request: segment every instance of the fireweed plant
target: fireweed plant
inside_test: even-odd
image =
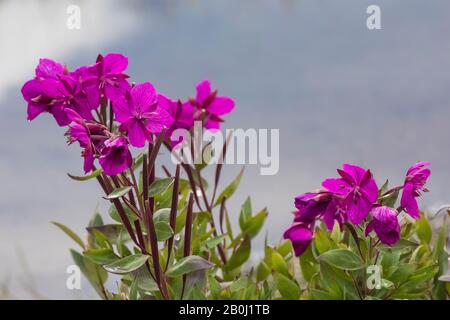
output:
[[[307,282],[308,296],[317,299],[427,299],[431,298],[445,299],[447,295],[444,283],[437,280],[447,269],[448,254],[444,250],[447,229],[445,222],[437,239],[432,243],[432,229],[426,217],[420,212],[417,200],[423,192],[427,192],[426,183],[431,173],[428,162],[418,162],[408,169],[403,185],[388,188],[388,180],[379,189],[370,170],[351,164],[344,164],[342,168],[337,170],[340,178],[329,178],[324,180],[319,190],[302,194],[296,197],[293,224],[284,232],[284,238],[291,240],[295,255],[300,257],[300,267],[304,278]]]
[[[409,170],[404,185],[388,189],[387,181],[379,190],[369,170],[346,164],[339,172],[340,178],[325,179],[320,190],[298,196],[295,201],[297,211],[292,225],[284,234],[285,240],[274,247],[265,242],[264,258],[254,267],[249,266],[252,240],[261,230],[267,215],[267,210],[254,211],[249,197],[242,206],[239,215],[239,231],[233,230],[226,203],[239,186],[243,170],[218,194],[222,163],[215,164],[214,177],[210,183],[202,177],[209,163],[194,164],[180,163],[171,171],[160,163],[164,177],[156,177],[159,150],[163,147],[170,151],[181,142],[171,137],[176,129],[193,130],[194,121],[201,121],[205,129],[218,130],[224,116],[232,111],[235,105],[231,98],[219,95],[208,80],[201,81],[196,88],[196,96],[183,100],[174,100],[157,92],[151,83],[131,83],[127,74],[128,59],[120,54],[111,53],[104,56],[99,55],[95,63],[71,71],[64,65],[49,59],[41,59],[35,71],[35,77],[24,84],[22,94],[28,105],[28,120],[32,121],[42,113],[50,113],[60,127],[66,128],[67,142],[80,146],[85,176],[68,175],[76,181],[97,180],[104,193],[104,199],[110,202],[109,215],[113,223],[106,223],[97,211],[86,229],[88,234],[84,240],[62,223],[53,222],[78,244],[82,251],[70,250],[73,260],[102,299],[332,299],[446,298],[446,286],[436,278],[446,272],[447,254],[444,249],[446,234],[443,228],[434,240],[428,221],[418,208],[417,200],[430,174],[428,163],[418,163]],[[218,153],[225,159],[228,139]],[[113,291],[107,284],[108,278],[118,286]],[[296,256],[300,256],[301,276],[296,265]],[[369,267],[379,267],[379,273],[370,274]],[[404,211],[416,221],[399,217]],[[396,208],[397,196],[402,192],[400,203]],[[371,288],[368,277],[377,280]],[[139,150],[133,157],[132,148]]]

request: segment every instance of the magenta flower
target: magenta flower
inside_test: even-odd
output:
[[[132,166],[132,156],[129,150],[128,146],[128,142],[126,138],[122,136],[115,136],[105,141],[104,144],[99,161],[106,175],[111,176],[121,173]]]
[[[381,242],[390,246],[394,245],[400,238],[400,227],[397,216],[397,211],[389,207],[385,206],[380,206],[372,208],[372,213],[373,219],[369,223],[366,228],[365,233],[366,237],[372,230],[376,233]]]
[[[69,145],[77,141],[82,149],[83,148],[81,155],[84,157],[84,169],[85,173],[89,172],[93,169],[93,165],[95,157],[99,156],[101,151],[104,146],[104,141],[108,139],[111,134],[104,125],[94,122],[88,122],[83,119],[75,112],[68,110],[68,116],[73,121],[71,125],[69,125],[69,129],[67,133]]]
[[[196,109],[194,116],[195,120],[203,121],[206,129],[220,129],[220,123],[223,122],[222,116],[231,112],[234,108],[234,102],[231,98],[223,96],[217,96],[217,91],[212,91],[209,79],[199,82],[196,88],[196,99],[189,99],[189,103]]]
[[[151,134],[159,134],[163,128],[167,128],[171,126],[173,120],[169,113],[159,106],[155,89],[150,83],[143,83],[132,87],[131,90],[126,92],[125,96],[118,100],[113,104],[116,120],[121,123],[120,130],[127,131],[130,144],[136,147],[144,147],[146,140],[152,141]]]
[[[67,74],[67,72],[62,64],[59,63],[49,59],[40,59],[39,63],[35,70],[36,78],[39,79],[49,79],[58,80],[62,75]]]
[[[303,194],[295,198],[295,205],[298,210],[295,214],[294,222],[301,222],[309,224],[313,223],[315,220],[321,218],[329,230],[332,230],[336,220],[341,226],[347,220],[344,208],[343,207],[343,201],[335,197],[331,192],[324,190],[318,190],[320,191]]]
[[[25,83],[21,90],[24,99],[28,102],[27,117],[29,121],[33,120],[40,114],[46,112],[50,113],[53,115],[60,126],[66,125],[69,121],[60,107],[52,105],[53,99],[51,95],[50,88],[58,83],[58,81],[63,74],[64,76],[64,67],[60,64],[52,60],[46,59],[40,59],[39,63],[35,70],[35,78]]]
[[[431,173],[430,169],[424,167],[429,165],[429,162],[420,162],[413,165],[407,172],[404,185],[400,204],[403,209],[412,217],[416,219],[420,218],[420,212],[416,198],[420,196],[422,191],[427,192],[425,185]]]
[[[332,193],[338,198],[342,199],[349,221],[355,224],[359,224],[365,219],[373,205],[377,199],[378,189],[370,171],[354,165],[348,164],[343,164],[343,170],[337,170],[341,178],[336,179],[332,178],[326,179],[322,184],[322,186]]]
[[[28,120],[32,120],[42,113],[47,112],[53,115],[59,126],[64,126],[70,123],[66,110],[73,109],[85,119],[92,119],[91,111],[98,107],[99,98],[96,92],[86,91],[77,80],[78,72],[67,74],[63,66],[51,60],[45,59],[41,59],[39,64],[36,69],[36,75],[35,79],[26,82],[22,88],[22,93],[24,98],[28,103]]]
[[[107,99],[114,101],[122,97],[129,88],[130,90],[130,85],[127,80],[129,76],[123,73],[126,69],[128,65],[128,58],[122,54],[110,53],[105,56],[99,55],[95,64],[85,68],[83,78],[84,84],[88,87],[92,87],[98,90],[98,94],[103,96]]]
[[[294,250],[296,256],[299,256],[304,253],[310,244],[312,240],[313,236],[313,232],[309,226],[303,223],[294,223],[291,227],[284,232],[284,239],[289,239],[292,243]]]
[[[158,105],[163,109],[169,113],[173,120],[172,125],[168,129],[166,133],[166,137],[170,137],[174,130],[179,129],[184,129],[188,130],[193,127],[194,122],[194,118],[193,118],[195,110],[190,103],[184,103],[179,100],[175,101],[159,93],[158,98]]]
[[[332,195],[329,191],[319,191],[317,192],[311,192],[305,193],[300,195],[295,198],[295,206],[298,210],[295,217],[294,221],[298,222],[311,223],[323,214],[331,201]]]

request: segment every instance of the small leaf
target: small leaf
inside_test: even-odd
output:
[[[87,227],[86,230],[93,235],[94,235],[94,231],[100,232],[102,234],[107,238],[109,242],[114,243],[116,242],[118,237],[119,237],[120,232],[123,230],[123,226],[119,224],[109,224],[105,225],[92,227]]]
[[[276,272],[273,273],[275,283],[278,290],[284,299],[291,300],[298,300],[300,296],[300,289],[297,283],[280,273]]]
[[[420,218],[416,222],[416,229],[417,235],[423,244],[430,244],[432,234],[432,230],[429,222],[426,218],[424,214],[422,214]]]
[[[416,267],[414,264],[402,264],[387,278],[391,281],[395,283],[401,283],[406,281],[411,274],[415,271]]]
[[[261,261],[257,268],[256,273],[258,283],[259,282],[264,280],[269,276],[271,271],[270,269],[264,261]]]
[[[112,204],[109,209],[109,214],[112,219],[117,222],[122,223],[123,223],[121,218],[114,204]],[[134,222],[137,218],[136,214],[127,206],[125,206],[123,207],[128,218],[131,222]]]
[[[433,253],[432,257],[434,261],[437,261],[441,255],[444,249],[447,236],[448,225],[447,224],[447,219],[445,218],[443,222],[439,232],[438,237],[434,246]]]
[[[343,270],[356,270],[360,269],[364,267],[363,263],[360,257],[351,251],[343,249],[335,249],[326,252],[320,255],[318,259],[325,262],[330,265]]]
[[[208,269],[213,267],[215,265],[210,262],[199,256],[192,255],[187,257],[183,258],[173,265],[169,269],[166,274],[169,277],[178,277],[182,275],[190,273],[195,271]]]
[[[281,254],[274,250],[273,249],[271,258],[272,260],[272,268],[277,271],[287,276],[289,275],[288,266],[286,262]]]
[[[258,234],[262,227],[267,216],[267,211],[265,207],[264,209],[254,216],[249,218],[244,224],[244,225],[242,229],[244,233],[249,235],[252,239],[253,238]]]
[[[252,214],[252,211],[251,200],[249,196],[244,203],[241,208],[239,219],[239,223],[241,230],[245,230],[244,229],[248,220],[251,218]]]
[[[110,264],[120,259],[111,249],[88,249],[84,254],[85,258],[86,257],[94,263],[99,265]]]
[[[119,198],[127,194],[132,188],[131,186],[125,186],[127,187],[123,187],[117,188],[110,193],[106,198],[110,200]]]
[[[244,168],[242,168],[240,172],[236,178],[224,189],[217,199],[214,205],[214,207],[220,204],[224,198],[229,199],[234,193],[238,187],[244,171]]]
[[[316,262],[313,255],[311,246],[309,246],[305,252],[299,257],[301,271],[304,278],[307,282],[310,282],[314,275],[317,271],[315,265]]]
[[[292,249],[292,244],[290,240],[285,240],[278,246],[277,247],[277,251],[284,257],[286,257],[290,252],[291,254],[293,247]]]
[[[211,249],[215,247],[225,239],[225,237],[224,235],[220,235],[220,236],[208,239],[202,243],[207,247],[205,248]]]
[[[131,272],[137,269],[143,265],[148,260],[149,256],[140,254],[137,254],[129,256],[116,261],[110,264],[104,265],[103,267],[106,271],[117,274],[123,274]]]
[[[154,224],[157,238],[158,241],[164,241],[168,239],[173,235],[173,231],[168,222],[163,221],[159,221]]]
[[[238,268],[246,262],[250,256],[251,246],[250,238],[249,237],[245,237],[243,241],[236,251],[233,254],[225,266],[226,270],[229,271]]]
[[[328,234],[324,232],[324,231],[320,229],[316,229],[314,240],[315,245],[317,249],[320,254],[324,253],[331,249],[331,242],[329,238],[328,239]]]
[[[104,171],[100,168],[94,171],[90,174],[85,176],[78,176],[72,175],[68,173],[66,174],[72,179],[78,181],[86,181],[97,177]]]
[[[156,283],[149,273],[148,269],[143,266],[138,269],[132,272],[137,282],[137,286],[142,290],[147,291],[154,291],[158,290],[158,287]]]
[[[170,178],[158,179],[152,183],[149,189],[149,197],[154,197],[164,192],[173,184],[174,180],[174,178],[172,177]]]
[[[389,194],[384,196],[379,199],[379,203],[389,207],[394,207],[399,195],[399,190],[395,190],[395,191]]]
[[[170,220],[170,208],[163,208],[158,210],[154,213],[153,218],[154,223],[161,222],[159,221],[165,222],[169,222]]]
[[[66,226],[60,223],[56,222],[52,221],[54,222],[50,222],[59,228],[78,244],[82,247],[81,248],[85,249],[85,246],[83,242],[79,236],[69,228]]]

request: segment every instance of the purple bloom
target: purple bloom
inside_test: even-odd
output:
[[[289,239],[292,243],[294,250],[296,256],[300,256],[307,249],[311,242],[313,237],[313,233],[310,227],[303,223],[294,223],[290,228],[285,231],[284,235],[284,239]]]
[[[49,79],[58,80],[63,74],[67,74],[67,72],[62,64],[59,63],[49,59],[40,59],[39,63],[35,70],[36,78],[41,79]]]
[[[69,110],[68,115],[72,122],[67,133],[69,145],[77,141],[82,149],[83,147],[82,156],[84,159],[84,169],[85,173],[89,172],[92,170],[95,157],[99,156],[104,145],[104,141],[108,139],[111,135],[105,126],[94,122],[87,122],[77,114],[71,110]]]
[[[35,70],[35,78],[25,83],[21,91],[24,98],[28,103],[27,118],[30,121],[34,119],[40,114],[47,111],[53,115],[60,126],[66,125],[69,121],[60,107],[52,105],[53,99],[50,88],[58,83],[58,81],[63,74],[64,76],[64,67],[60,64],[52,60],[46,59],[40,59],[39,63]]]
[[[345,210],[344,202],[340,198],[333,197],[326,209],[322,217],[322,219],[326,226],[329,231],[332,231],[336,220],[342,229],[344,223],[348,220],[346,211]]]
[[[51,60],[45,59],[41,59],[39,64],[36,69],[36,78],[26,82],[22,88],[22,93],[24,98],[28,103],[28,120],[32,120],[42,113],[47,112],[53,115],[59,126],[64,126],[70,123],[70,119],[67,115],[67,109],[73,109],[85,119],[92,119],[91,110],[95,109],[98,105],[98,97],[95,92],[86,91],[77,80],[78,72],[68,74],[62,65]]]
[[[173,123],[168,129],[166,133],[166,137],[170,137],[174,130],[179,129],[184,129],[188,130],[193,127],[194,121],[193,117],[195,109],[190,103],[184,103],[179,100],[175,101],[159,93],[158,98],[158,103],[161,108],[168,112],[173,119]]]
[[[125,92],[131,87],[127,80],[129,76],[123,73],[126,69],[128,65],[128,58],[121,54],[111,53],[105,56],[99,55],[95,64],[85,68],[83,78],[84,84],[88,87],[95,88],[98,92],[98,96],[102,95],[107,99],[114,101],[118,99],[125,94]]]
[[[341,178],[336,179],[332,178],[326,179],[322,184],[322,186],[332,193],[338,198],[342,199],[348,219],[355,224],[359,224],[365,219],[376,200],[378,193],[378,189],[370,171],[354,165],[348,164],[343,164],[343,170],[337,170]]]
[[[401,207],[412,217],[416,219],[420,218],[420,213],[418,205],[416,198],[420,196],[422,191],[427,192],[425,185],[431,173],[430,169],[424,167],[429,165],[429,162],[420,162],[413,165],[407,172],[402,194],[401,201]]]
[[[298,210],[295,217],[294,221],[298,222],[311,223],[315,220],[325,212],[328,206],[331,201],[332,195],[330,192],[321,190],[317,192],[311,192],[305,193],[300,195],[295,198],[295,206]]]
[[[313,223],[317,218],[322,218],[325,224],[330,231],[333,229],[334,223],[336,220],[341,226],[346,220],[346,215],[343,207],[343,203],[340,199],[335,197],[332,193],[325,190],[320,190],[316,192],[305,193],[295,198],[295,205],[298,210],[295,215],[294,222],[301,222],[309,224]]]
[[[99,161],[106,175],[111,176],[116,175],[124,171],[132,165],[132,156],[129,150],[128,146],[128,142],[126,138],[122,136],[117,136],[109,139],[104,142],[104,146],[101,152],[101,157],[100,155]]]
[[[132,87],[131,90],[126,92],[125,96],[118,100],[113,104],[116,120],[121,123],[120,130],[127,131],[130,143],[136,147],[144,147],[146,140],[151,141],[151,133],[157,134],[161,132],[163,128],[168,128],[172,124],[173,120],[169,113],[162,108],[158,106],[157,94],[153,86],[149,83],[143,83]]]
[[[204,80],[199,83],[196,88],[196,99],[190,99],[189,102],[196,110],[193,118],[196,120],[204,121],[205,128],[210,129],[220,129],[220,122],[223,122],[222,116],[231,112],[234,108],[234,102],[231,98],[223,96],[217,96],[217,91],[212,92],[211,85],[209,80]]]
[[[390,246],[394,245],[400,238],[400,226],[397,217],[397,211],[389,207],[383,206],[379,206],[372,209],[372,214],[373,218],[366,227],[365,233],[366,237],[371,231],[375,231],[377,235],[381,242]]]

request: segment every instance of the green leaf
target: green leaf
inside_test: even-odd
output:
[[[145,153],[144,151],[143,153],[137,154],[139,155],[135,157],[133,163],[133,170],[137,170],[135,169],[140,168],[143,162],[143,157]]]
[[[246,262],[250,256],[251,246],[250,238],[249,237],[245,237],[241,244],[235,252],[234,252],[229,260],[225,266],[226,270],[229,271],[233,270],[238,268]]]
[[[388,191],[389,180],[386,180],[380,188],[379,190],[378,197],[379,198],[387,191]]]
[[[94,263],[99,265],[110,264],[120,259],[111,249],[107,249],[101,248],[103,249],[90,249],[85,252],[84,255],[86,257]]]
[[[78,176],[72,175],[68,173],[67,175],[72,179],[78,181],[86,181],[97,177],[104,171],[100,168],[94,171],[90,174],[85,176]]]
[[[300,289],[297,283],[280,273],[276,272],[274,272],[273,276],[277,288],[283,298],[289,300],[298,300],[300,296]]]
[[[143,266],[132,272],[134,273],[133,274],[137,283],[137,285],[141,290],[148,291],[154,291],[158,290],[158,286],[154,280],[151,276],[148,270],[145,266]]]
[[[272,263],[272,268],[277,271],[287,276],[289,276],[288,266],[285,260],[281,254],[274,250],[273,249],[271,257]]]
[[[174,180],[173,176],[169,178],[159,179],[155,181],[150,185],[149,192],[149,197],[154,197],[164,192],[172,185],[174,181]]]
[[[281,244],[277,246],[277,251],[284,257],[286,257],[290,252],[291,254],[293,247],[292,249],[292,244],[290,240],[284,240]]]
[[[415,271],[416,267],[414,264],[402,264],[387,278],[391,281],[395,283],[399,284],[406,281],[411,274]]]
[[[108,241],[112,243],[116,243],[119,236],[122,230],[124,229],[122,225],[118,224],[109,224],[105,225],[92,227],[87,227],[86,230],[94,236],[94,232],[99,232],[105,236],[108,240]]]
[[[269,276],[271,271],[270,269],[264,261],[261,261],[257,268],[256,273],[258,283],[259,282],[264,280]]]
[[[351,251],[343,249],[336,249],[325,252],[318,257],[320,261],[323,261],[330,265],[343,270],[356,270],[360,269],[364,267],[363,262],[360,257]]]
[[[423,244],[429,244],[431,240],[432,234],[432,230],[429,222],[426,218],[424,214],[421,214],[421,218],[416,221],[416,229],[417,235]]]
[[[441,227],[439,233],[438,237],[434,246],[432,257],[434,261],[438,261],[444,249],[447,236],[448,227],[447,224],[447,219],[445,218]]]
[[[241,290],[246,288],[248,285],[248,280],[245,278],[241,278],[236,281],[232,282],[232,283],[229,287],[229,288],[231,291],[232,292],[237,292]]]
[[[259,213],[252,217],[251,217],[245,222],[243,227],[241,227],[243,233],[247,234],[252,238],[253,238],[258,234],[262,227],[267,216],[267,212],[266,208],[262,209]]]
[[[311,288],[310,293],[312,300],[337,300],[338,298],[336,296],[329,292],[321,290],[316,289],[312,289]]]
[[[331,249],[331,242],[329,238],[327,233],[320,229],[316,229],[314,240],[315,245],[319,253],[320,254],[324,253]]]
[[[389,194],[384,196],[379,199],[379,203],[386,206],[390,207],[394,207],[397,201],[399,194],[399,190],[395,190],[395,191]]]
[[[117,188],[110,193],[106,198],[110,200],[119,198],[127,194],[132,188],[131,186],[125,186],[127,187],[123,187]]]
[[[105,295],[103,284],[105,283],[108,277],[107,272],[97,265],[92,262],[81,254],[71,248],[70,252],[73,259],[75,263],[80,269],[83,274],[88,280],[89,282],[99,295],[101,297],[104,299],[108,299]]]
[[[78,244],[80,245],[82,249],[85,249],[85,246],[83,242],[79,236],[69,228],[66,226],[60,223],[52,221],[51,223],[53,224],[59,228]]]
[[[251,218],[252,214],[252,209],[250,196],[249,198],[248,196],[241,208],[239,219],[239,224],[242,231],[245,229],[247,221]]]
[[[300,266],[304,279],[308,282],[310,282],[313,276],[317,272],[317,268],[315,266],[316,261],[315,260],[312,252],[312,248],[310,245],[307,250],[300,256]]]
[[[166,274],[169,277],[178,277],[185,274],[191,273],[195,271],[208,269],[213,267],[214,264],[203,258],[199,256],[193,255],[181,259],[174,264],[174,265],[170,267]]]
[[[220,204],[224,198],[229,199],[234,193],[238,187],[244,171],[244,168],[242,168],[240,172],[237,176],[222,192],[217,199],[214,205],[214,207]]]
[[[225,239],[225,237],[224,235],[220,235],[220,236],[208,239],[203,242],[203,244],[206,248],[211,249],[215,247]]]
[[[164,241],[168,239],[173,235],[173,231],[168,222],[164,221],[159,221],[154,224],[157,237],[157,240],[160,241]]]
[[[153,218],[154,223],[161,222],[159,221],[165,222],[169,222],[170,220],[170,208],[163,208],[158,210],[154,213]]]
[[[145,264],[149,257],[150,256],[140,254],[137,254],[129,256],[116,261],[110,264],[104,265],[103,268],[107,271],[111,273],[120,274],[125,274],[133,271]]]
[[[99,212],[95,212],[92,217],[88,224],[88,227],[96,227],[104,225],[104,223],[102,218]]]
[[[112,204],[109,209],[109,214],[110,216],[113,220],[122,224],[123,223],[117,209],[114,204]],[[136,214],[127,206],[125,206],[123,207],[128,218],[131,222],[134,222],[137,218]]]

